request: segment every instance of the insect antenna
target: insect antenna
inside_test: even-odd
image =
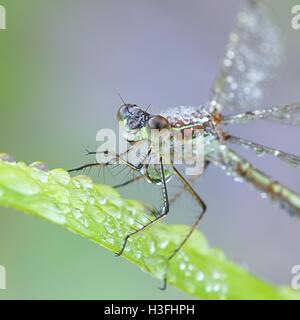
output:
[[[149,112],[148,111],[151,106],[151,104],[149,104],[145,111],[145,112]]]
[[[118,93],[118,95],[124,105],[126,105],[126,103],[120,93]]]

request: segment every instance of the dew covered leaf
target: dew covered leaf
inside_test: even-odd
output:
[[[72,179],[64,169],[56,169],[49,171],[43,171],[47,168],[39,162],[29,166],[21,162],[17,163],[2,154],[0,158],[0,205],[21,211],[59,225],[81,236],[89,239],[114,252],[118,252],[123,244],[124,238],[129,231],[138,227],[140,223],[147,223],[147,217],[143,205],[136,201],[124,199],[110,186],[94,184],[88,176],[77,176]],[[158,223],[138,236],[132,237],[125,250],[123,257],[129,260],[144,271],[162,280],[168,270],[168,283],[173,286],[196,298],[207,299],[299,299],[300,295],[291,289],[270,285],[250,274],[249,272],[229,261],[219,249],[210,248],[204,236],[200,232],[196,231],[180,252],[175,257],[168,266],[166,258],[180,242],[190,226],[180,225],[169,225]]]

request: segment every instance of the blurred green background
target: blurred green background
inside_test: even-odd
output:
[[[163,107],[183,104],[198,105],[207,101],[211,85],[219,68],[229,32],[233,26],[241,1],[229,0],[225,3],[216,0],[202,1],[191,0],[185,1],[97,0],[0,0],[7,10],[7,30],[0,30],[0,150],[28,163],[42,159],[51,168],[59,167],[70,168],[86,162],[84,148],[94,149],[98,146],[95,137],[97,130],[104,127],[116,128],[115,114],[120,104],[118,92],[128,101],[143,105],[152,105],[152,113]],[[0,265],[5,266],[7,273],[7,290],[0,290],[0,299],[183,299],[188,297],[171,288],[164,293],[156,288],[161,284],[124,260],[115,258],[112,253],[57,227],[11,210],[0,208]],[[198,188],[209,209],[202,227],[211,244],[222,248],[228,256],[270,282],[289,285],[292,265],[299,264],[300,223],[244,185],[237,184],[218,169],[210,168]],[[291,30],[291,7],[298,2],[273,0],[271,6],[284,32],[286,44],[286,60],[277,80],[266,97],[264,104],[271,105],[287,102],[300,101],[299,82],[300,31]],[[300,154],[299,130],[272,124],[255,124],[233,129],[235,133],[262,143]],[[272,158],[257,159],[250,153],[246,153],[247,157],[295,189],[300,191],[299,174]],[[195,207],[189,205],[188,209],[185,195],[174,208],[169,221],[189,223],[196,214]],[[125,196],[134,198],[155,199],[156,191],[141,184],[122,191]],[[92,173],[95,180],[101,182],[96,173]]]

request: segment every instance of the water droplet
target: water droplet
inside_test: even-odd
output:
[[[50,176],[58,183],[65,186],[69,184],[71,179],[69,173],[62,169],[55,169],[50,171]]]
[[[268,197],[267,194],[268,193],[262,192],[261,194],[261,198],[264,199],[266,199]]]
[[[37,180],[38,180],[43,183],[47,183],[48,181],[48,173],[37,168],[33,167],[31,167],[35,169],[32,172],[32,177]]]
[[[149,244],[149,248],[150,254],[154,254],[156,249],[155,246],[155,244],[152,240]]]
[[[228,59],[232,59],[231,60],[235,57],[235,52],[233,50],[229,50],[228,49],[227,54]]]
[[[104,222],[104,227],[107,232],[111,234],[115,231],[114,230],[110,223],[106,222],[105,224]]]
[[[194,266],[191,264],[188,265],[188,270],[193,271],[194,270]]]
[[[217,271],[214,271],[212,275],[213,279],[217,280],[221,278],[222,276],[222,275],[219,271],[215,270]]]
[[[142,254],[140,250],[135,250],[134,252],[134,256],[138,259],[140,259],[142,255]]]
[[[105,205],[107,201],[107,199],[103,198],[99,200],[98,199],[98,203],[101,205]]]
[[[280,151],[276,150],[274,153],[274,156],[278,157],[280,155]]]
[[[145,258],[144,261],[146,265],[146,266],[152,274],[156,277],[160,279],[164,279],[166,277],[168,270],[168,261],[164,256],[158,255],[154,255],[156,256],[150,256]]]
[[[233,42],[237,42],[239,39],[239,37],[237,33],[234,33],[230,34],[230,41]]]
[[[224,59],[223,63],[225,67],[230,67],[232,63],[233,62],[229,59]]]
[[[102,224],[105,219],[105,215],[100,212],[96,207],[90,207],[89,210],[89,214],[90,216],[95,222],[100,224],[101,222]]]
[[[81,219],[80,221],[84,227],[88,228],[88,224],[89,226],[87,219],[85,218]]]
[[[73,178],[72,183],[77,189],[80,189],[81,185],[80,182],[75,179],[74,180]]]
[[[93,187],[93,183],[90,177],[82,175],[81,175],[73,178],[73,182],[74,182],[76,187],[78,188],[82,187],[84,190],[91,189]]]
[[[65,224],[66,220],[66,215],[63,213],[61,208],[55,204],[50,202],[46,202],[44,199],[43,202],[37,203],[33,203],[32,206],[34,207],[36,206],[35,210],[36,209],[43,213],[43,216],[55,223],[60,224]]]
[[[264,155],[265,153],[264,149],[262,148],[256,147],[258,148],[255,148],[256,155],[259,156],[259,157]]]
[[[32,168],[35,168],[41,171],[48,172],[49,170],[48,166],[44,163],[40,161],[37,161],[32,163],[28,166]]]
[[[114,240],[113,236],[110,234],[101,234],[100,237],[101,241],[103,240],[108,243],[112,245],[113,245],[115,241]]]
[[[202,271],[198,271],[196,274],[196,280],[199,281],[203,281],[204,279],[204,273]]]
[[[1,160],[8,163],[16,163],[16,160],[11,156],[7,154],[3,153],[1,153],[0,156],[0,160]]]
[[[11,173],[2,172],[1,175],[2,180],[6,182],[5,183],[6,187],[18,193],[20,193],[27,196],[31,196],[37,194],[41,191],[40,187],[34,179],[24,174],[26,173],[19,172],[17,177],[15,174]]]
[[[164,249],[168,246],[169,242],[168,240],[164,240],[160,242],[159,247],[162,249]]]
[[[83,211],[85,210],[87,201],[88,198],[86,194],[84,194],[78,190],[76,189],[71,193],[70,198],[70,200],[72,207],[80,210]]]
[[[212,290],[215,292],[219,292],[221,289],[221,285],[219,284],[214,284]]]
[[[249,17],[247,13],[245,12],[241,12],[240,14],[239,12],[238,18],[239,22],[245,24],[248,22]]]
[[[232,83],[233,81],[233,77],[231,76],[227,76],[226,80],[227,80],[228,83]]]
[[[183,251],[179,251],[179,252],[178,254],[180,258],[186,262],[190,261],[189,260],[189,258]]]
[[[211,293],[213,289],[213,286],[211,284],[207,284],[205,287],[205,291],[208,293]]]
[[[133,218],[129,216],[129,217],[126,218],[126,221],[128,225],[133,225],[134,223],[134,219]]]
[[[24,170],[28,170],[26,169],[28,168],[25,162],[20,162],[16,163],[18,167]]]
[[[78,209],[75,208],[73,211],[73,214],[75,219],[80,219],[82,216],[82,212]]]
[[[244,180],[242,177],[236,176],[235,178],[234,176],[234,181],[237,182],[241,183],[245,181]]]
[[[117,219],[120,219],[122,216],[122,214],[120,210],[116,210],[112,207],[110,207],[108,211],[111,216]]]
[[[179,267],[180,270],[185,270],[186,266],[186,264],[184,262],[180,262]]]

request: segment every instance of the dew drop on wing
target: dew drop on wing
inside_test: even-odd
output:
[[[257,147],[254,149],[257,156],[260,157],[266,154],[265,153],[265,152],[263,148]]]

